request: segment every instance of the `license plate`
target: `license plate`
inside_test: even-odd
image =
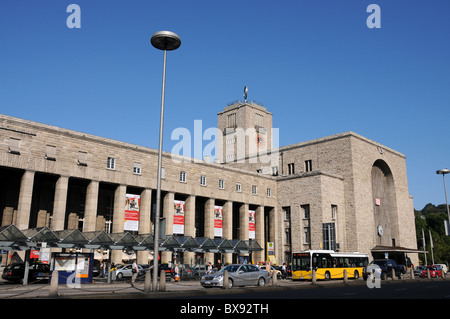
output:
[[[211,284],[211,282],[209,281],[205,281],[205,284]]]

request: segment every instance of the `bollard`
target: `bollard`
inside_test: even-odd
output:
[[[159,290],[160,292],[164,292],[166,289],[166,274],[164,270],[161,270],[160,277]]]
[[[348,282],[348,276],[347,271],[348,270],[344,269],[343,276],[343,282],[346,283]]]
[[[145,275],[144,286],[144,292],[147,293],[151,292],[151,272],[149,271],[147,271]]]
[[[414,270],[412,267],[410,270],[411,279],[414,279]]]
[[[228,288],[229,282],[229,278],[228,271],[226,270],[224,271],[223,280],[223,287],[224,289],[228,289],[229,287]]]
[[[58,295],[58,286],[59,274],[57,270],[53,270],[50,284],[49,297],[57,297]]]
[[[277,274],[275,270],[273,273],[272,271],[272,286],[277,286]]]
[[[315,285],[316,283],[316,272],[313,268],[312,273],[312,284]]]
[[[392,280],[395,280],[395,274],[396,276],[394,268],[392,268]]]
[[[431,270],[427,269],[427,278],[430,279],[431,278],[430,271]]]

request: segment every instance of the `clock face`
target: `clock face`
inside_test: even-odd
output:
[[[379,236],[382,236],[383,234],[383,227],[380,225],[378,225],[377,230]]]
[[[262,147],[264,144],[264,139],[262,135],[260,134],[257,135],[257,141],[256,139],[257,145],[258,147]]]

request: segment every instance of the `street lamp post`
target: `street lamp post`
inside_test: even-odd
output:
[[[450,232],[450,209],[449,209],[447,193],[445,179],[445,175],[449,173],[450,173],[450,170],[448,169],[442,169],[436,171],[437,174],[441,174],[443,175],[444,189],[446,201],[447,211],[448,215],[447,232]]]
[[[164,51],[163,67],[162,88],[160,120],[159,144],[158,155],[157,185],[156,204],[156,210],[154,228],[154,247],[153,270],[153,291],[157,292],[158,276],[158,264],[159,242],[159,226],[161,195],[161,180],[162,158],[163,130],[165,87],[166,65],[166,61],[167,51],[175,50],[181,45],[181,41],[178,35],[169,31],[160,31],[153,34],[151,38],[151,44],[156,48]]]

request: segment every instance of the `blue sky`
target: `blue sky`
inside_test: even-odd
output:
[[[274,1],[258,0],[229,1],[199,0],[167,1],[1,0],[0,8],[0,113],[153,148],[158,148],[159,116],[161,92],[162,52],[151,47],[150,38],[155,31],[168,30],[176,32],[182,39],[181,48],[168,54],[167,69],[164,149],[170,151],[176,141],[170,141],[170,133],[177,127],[193,128],[194,120],[202,120],[204,129],[217,126],[217,115],[227,103],[241,98],[244,86],[249,88],[248,98],[262,102],[274,116],[273,126],[280,129],[280,146],[287,145],[348,131],[352,131],[406,154],[409,188],[416,209],[421,209],[428,203],[440,204],[445,202],[442,178],[434,173],[438,169],[450,167],[449,127],[448,111],[450,103],[450,2],[446,0],[366,0]],[[366,8],[371,4],[378,4],[381,10],[381,28],[368,29]],[[81,28],[67,28],[67,6],[73,3],[81,8]]]

